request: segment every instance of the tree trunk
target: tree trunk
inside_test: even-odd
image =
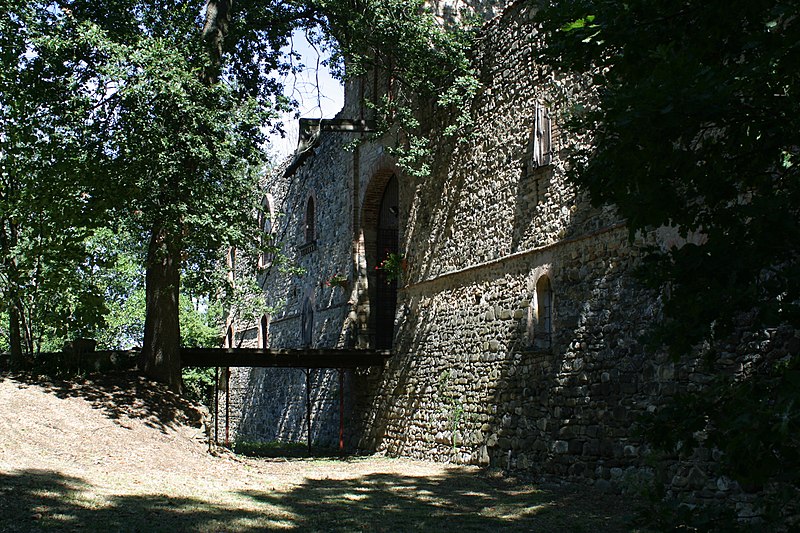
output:
[[[22,367],[24,363],[20,329],[19,316],[16,306],[12,303],[9,307],[9,331],[10,357],[10,363],[12,368],[18,369]]]
[[[152,231],[148,252],[146,275],[146,314],[142,355],[142,369],[145,375],[168,386],[170,390],[181,393],[182,385],[180,351],[179,303],[180,267],[180,239],[177,233],[172,233],[163,227],[155,226]]]
[[[222,62],[224,40],[228,33],[231,16],[233,0],[207,0],[206,5],[206,12],[202,36],[206,44],[206,48],[209,55],[209,63],[204,70],[202,79],[205,84],[210,85],[216,82],[219,76]]]
[[[10,219],[3,219],[0,223],[0,250],[6,263],[7,275],[7,286],[6,290],[9,297],[8,304],[10,361],[12,368],[21,368],[24,364],[24,353],[22,341],[20,322],[20,309],[18,293],[19,289],[19,279],[16,261],[11,251],[17,242],[18,234],[16,225]]]
[[[148,253],[146,276],[146,310],[144,339],[141,357],[141,367],[146,376],[166,384],[172,391],[181,392],[182,388],[180,349],[179,298],[181,243],[180,230],[156,224],[152,230]],[[233,0],[206,0],[206,14],[202,35],[210,60],[203,72],[203,82],[210,86],[218,79],[222,61],[222,47],[230,22],[230,13]]]

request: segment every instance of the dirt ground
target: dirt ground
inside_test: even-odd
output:
[[[478,469],[375,456],[309,459],[240,457],[227,452],[217,456],[209,455],[199,412],[182,399],[133,374],[72,381],[57,381],[23,375],[0,374],[0,531],[259,531],[277,529],[312,531],[560,531],[631,531],[632,502],[578,485],[538,485],[497,473]]]

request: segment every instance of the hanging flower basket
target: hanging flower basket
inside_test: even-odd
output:
[[[325,285],[329,287],[340,287],[345,288],[348,284],[349,281],[347,277],[341,274],[337,273],[327,280],[325,281]]]
[[[407,262],[402,254],[394,253],[388,253],[387,257],[376,267],[376,270],[382,270],[385,274],[387,283],[391,283],[393,281],[399,281],[401,274],[407,270]]]

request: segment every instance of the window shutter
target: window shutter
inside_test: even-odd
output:
[[[535,126],[533,140],[533,155],[532,160],[534,167],[540,167],[550,165],[552,161],[552,145],[550,112],[548,108],[537,103],[535,115]]]

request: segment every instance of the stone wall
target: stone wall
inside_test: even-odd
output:
[[[289,368],[254,368],[250,369],[231,369],[228,428],[231,441],[258,442],[308,442],[307,399],[311,406],[311,441],[316,446],[335,448],[339,443],[340,419],[342,407],[344,417],[341,421],[344,431],[344,437],[349,449],[354,445],[352,421],[352,372],[343,371],[341,384],[338,370]],[[224,442],[225,399],[223,390],[220,402],[219,423],[218,442]],[[309,397],[306,396],[306,384],[310,384]]]
[[[276,264],[267,268],[264,283],[270,303],[278,309],[269,321],[269,346],[285,348],[316,347],[339,347],[352,344],[352,312],[354,297],[351,215],[353,211],[352,177],[352,154],[343,148],[351,135],[323,135],[304,164],[288,178],[279,172],[269,178],[265,186],[265,194],[269,194],[276,216],[272,224],[275,237],[292,270],[288,271]],[[242,440],[285,441],[303,441],[307,440],[306,381],[305,369],[262,368],[258,369],[232,369],[229,422],[232,438]],[[315,369],[310,371],[312,414],[311,431],[315,445],[336,446],[339,440],[340,396],[338,370]],[[314,204],[314,237],[309,243],[305,229],[309,198]],[[345,428],[350,416],[350,376],[345,372]],[[309,344],[304,337],[304,305],[311,308]],[[331,286],[326,283],[335,274],[345,275],[349,279],[345,287]],[[258,338],[254,330],[239,333],[245,337],[244,346],[256,346]]]
[[[310,298],[313,306],[313,347],[368,345],[370,330],[370,299],[374,299],[374,268],[380,258],[371,250],[377,207],[386,181],[392,173],[400,178],[400,242],[410,267],[404,275],[397,303],[395,356],[387,368],[358,372],[352,389],[359,447],[443,460],[515,465],[581,474],[607,459],[615,465],[635,462],[637,446],[621,436],[635,414],[643,356],[634,339],[654,310],[626,274],[638,255],[627,243],[627,233],[612,210],[595,210],[563,180],[563,167],[556,153],[564,144],[555,121],[553,135],[556,156],[552,165],[536,169],[529,164],[531,139],[537,106],[549,106],[553,117],[559,116],[554,77],[531,61],[537,34],[526,12],[513,8],[487,25],[476,59],[485,87],[475,119],[480,125],[469,144],[440,152],[432,177],[415,181],[397,169],[380,144],[366,141],[350,152],[343,149],[358,133],[322,133],[312,155],[291,175],[276,174],[266,186],[282,216],[276,227],[285,252],[306,272],[300,276],[271,271],[266,282],[271,299],[284,305],[270,321],[270,346],[301,347],[303,303]],[[243,398],[240,433],[272,439],[295,438],[301,431],[303,384],[295,370],[258,370],[239,380]],[[552,284],[552,335],[537,337],[537,281],[545,274]],[[342,118],[369,118],[354,94],[367,93],[380,83],[365,78],[350,84]],[[316,206],[317,239],[312,250],[303,249],[305,208],[310,197]],[[339,272],[349,279],[347,287],[326,287],[324,281]],[[319,405],[320,418],[329,418],[324,400]],[[280,389],[278,394],[267,394],[265,384]]]
[[[631,242],[626,227],[612,208],[592,208],[586,197],[565,181],[563,150],[577,139],[567,139],[558,128],[564,94],[590,92],[581,78],[559,76],[535,62],[538,34],[524,3],[518,1],[485,25],[474,56],[484,86],[475,108],[477,129],[467,143],[440,146],[431,176],[417,180],[400,171],[378,141],[363,142],[351,152],[343,147],[362,133],[323,132],[311,156],[294,172],[276,175],[266,187],[283,216],[279,223],[284,248],[306,270],[302,276],[270,272],[265,285],[275,302],[286,302],[270,324],[270,344],[279,347],[302,346],[303,300],[310,297],[314,312],[312,345],[317,347],[368,346],[372,340],[377,295],[375,225],[383,189],[392,174],[399,179],[400,250],[409,264],[400,282],[395,313],[393,356],[383,368],[360,369],[348,376],[345,386],[347,447],[431,460],[491,465],[583,480],[603,486],[637,483],[652,477],[649,452],[631,431],[640,415],[653,410],[679,390],[701,386],[707,379],[692,362],[677,366],[662,353],[646,352],[640,338],[660,313],[658,297],[637,284],[631,273],[640,260],[642,241]],[[240,380],[241,413],[240,434],[265,440],[302,439],[304,384],[299,370],[252,370]],[[674,491],[706,492],[710,498],[724,497],[736,488],[715,474],[707,456],[685,461],[661,457],[661,466]],[[330,443],[337,430],[336,371],[318,371],[312,432],[319,443]],[[549,165],[535,166],[531,149],[538,109],[547,108],[553,120],[553,158]],[[349,83],[341,118],[370,118],[357,97],[381,85],[373,80],[362,79]],[[316,249],[301,253],[304,209],[311,195],[319,211]],[[323,282],[336,272],[348,277],[347,287],[330,288]]]
[[[537,36],[527,11],[513,8],[486,26],[476,60],[484,86],[475,119],[480,126],[468,143],[457,146],[438,161],[433,176],[417,181],[404,177],[404,250],[410,266],[398,301],[396,355],[387,368],[361,374],[363,395],[357,411],[362,416],[363,446],[421,458],[511,466],[565,475],[610,477],[610,470],[639,464],[639,446],[628,434],[632,420],[649,405],[648,394],[661,382],[642,378],[646,358],[636,339],[656,311],[649,296],[636,286],[628,274],[639,256],[636,247],[629,246],[627,231],[611,209],[596,210],[563,179],[563,163],[556,155],[567,143],[557,128],[559,113],[556,97],[572,79],[558,79],[533,61]],[[533,169],[530,150],[537,106],[547,106],[555,120],[553,135],[556,157],[551,165]],[[552,286],[552,329],[548,339],[537,338],[537,283],[545,275]]]
[[[648,380],[643,377],[645,367],[651,366],[635,339],[655,310],[626,274],[626,268],[635,258],[628,249],[625,229],[613,227],[574,240],[490,262],[408,286],[402,293],[402,304],[410,309],[397,333],[397,354],[386,369],[361,376],[368,392],[357,412],[363,413],[366,446],[421,458],[525,468],[551,474],[608,477],[611,470],[639,464],[639,444],[630,438],[629,429],[636,416],[650,405],[650,392],[672,377],[665,370],[654,371]],[[553,281],[554,305],[552,345],[538,344],[531,327],[535,280],[545,271]]]

